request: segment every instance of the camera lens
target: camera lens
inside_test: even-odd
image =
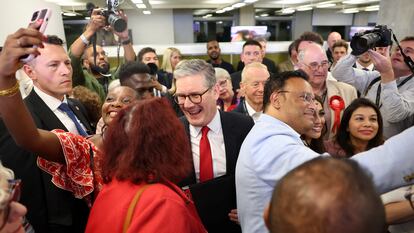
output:
[[[36,20],[38,16],[39,12],[40,11],[37,11],[33,13],[31,20],[32,21]]]
[[[367,34],[360,36],[359,36],[352,38],[351,45],[352,50],[353,48],[353,52],[355,55],[359,55],[367,51],[371,48],[374,48],[376,44],[380,39],[381,41],[381,36],[376,33],[367,33]]]
[[[126,21],[120,17],[115,14],[111,13],[112,14],[109,14],[108,20],[107,20],[109,24],[113,27],[114,30],[118,32],[122,32],[126,29],[127,25]]]

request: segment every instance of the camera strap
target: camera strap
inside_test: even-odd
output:
[[[414,61],[410,58],[412,57],[407,56],[403,51],[402,47],[400,45],[394,33],[392,31],[393,38],[395,41],[400,50],[400,52],[403,57],[404,61],[409,68],[414,75]]]
[[[380,108],[382,107],[382,103],[380,103],[381,89],[381,83],[380,83],[377,88],[377,92],[375,104]],[[405,78],[402,82],[397,85],[397,87],[398,89],[406,83],[413,78],[414,75],[410,75],[409,77]],[[378,81],[380,80],[380,76],[379,79],[377,78],[372,81],[376,80]]]

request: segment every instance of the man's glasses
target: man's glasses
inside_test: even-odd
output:
[[[309,64],[305,64],[309,69],[313,71],[317,71],[319,68],[320,67],[324,68],[322,69],[326,69],[328,68],[330,64],[329,65],[329,61],[323,61],[319,64],[315,62],[313,62]]]
[[[174,97],[175,102],[180,105],[182,105],[184,104],[187,97],[188,97],[190,101],[194,104],[198,104],[202,102],[202,96],[210,90],[210,88],[209,88],[202,93],[198,94],[183,95],[181,94],[176,94]]]
[[[5,226],[8,220],[10,212],[10,206],[11,202],[15,202],[19,201],[21,192],[21,180],[19,179],[15,179],[17,180],[8,180],[9,185],[9,189],[8,191],[9,195],[9,199],[7,201],[5,205],[5,209],[3,211],[3,222],[0,228],[0,231]]]
[[[305,102],[309,104],[314,103],[315,99],[315,98],[314,94],[306,92],[302,92],[304,93],[300,93],[299,98],[303,100]],[[296,92],[288,91],[284,90],[280,90],[282,91],[278,91],[277,93],[298,93]]]

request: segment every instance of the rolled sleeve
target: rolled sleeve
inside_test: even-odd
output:
[[[344,82],[353,86],[361,93],[364,93],[371,81],[380,76],[380,73],[377,71],[366,71],[354,68],[353,67],[357,59],[357,57],[351,54],[348,54],[340,59],[335,66],[331,72],[334,77],[339,81]]]

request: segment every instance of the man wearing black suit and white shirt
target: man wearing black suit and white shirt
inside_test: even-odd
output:
[[[63,190],[55,186],[51,181],[51,176],[38,168],[36,162],[37,156],[17,146],[2,122],[0,122],[0,158],[3,164],[13,170],[17,178],[22,179],[23,185],[21,201],[28,209],[27,218],[37,232],[49,233],[83,232],[86,223],[89,210],[84,201],[73,197],[72,193]],[[27,106],[37,127],[46,130],[60,129],[78,134],[85,135],[92,133],[90,124],[81,112],[81,108],[64,96],[72,91],[72,68],[70,59],[62,46],[62,40],[54,36],[49,36],[43,48],[39,48],[40,55],[23,66],[25,73],[33,80],[34,88],[25,100]],[[61,107],[65,105],[69,108]]]
[[[184,124],[190,139],[194,166],[194,172],[186,179],[181,182],[182,186],[189,185],[200,182],[204,182],[225,175],[234,176],[236,162],[241,145],[245,137],[253,125],[252,119],[246,116],[236,113],[222,112],[218,110],[216,104],[219,94],[215,76],[214,68],[206,62],[199,59],[182,61],[173,73],[176,80],[176,89],[175,100],[180,106],[185,116],[181,118]],[[206,225],[208,232],[240,232],[240,227],[230,221],[227,214],[223,217],[220,225]],[[206,137],[209,145],[208,153],[204,152]],[[230,216],[237,218],[236,210],[232,210]],[[209,192],[214,193],[215,189]]]

